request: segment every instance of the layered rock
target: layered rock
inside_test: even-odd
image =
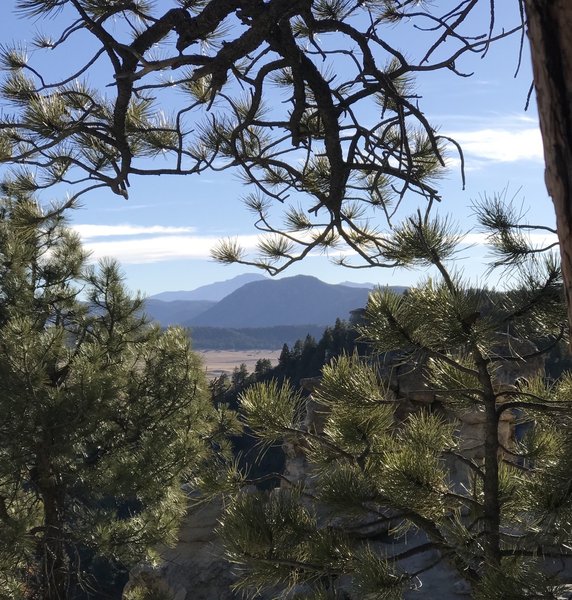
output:
[[[163,560],[159,566],[141,565],[132,571],[125,592],[138,585],[158,596],[165,594],[173,600],[238,600],[242,596],[231,589],[236,579],[233,575],[231,565],[224,558],[222,546],[216,535],[215,531],[221,511],[221,504],[217,502],[201,505],[188,513],[181,527],[178,544],[173,548],[164,548],[160,553]]]

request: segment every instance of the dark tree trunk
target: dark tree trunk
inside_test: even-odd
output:
[[[68,584],[67,558],[62,526],[56,498],[43,496],[44,511],[44,519],[45,532],[43,543],[42,577],[43,581],[43,600],[67,600]]]
[[[554,204],[568,311],[569,322],[572,326],[572,0],[526,0],[528,31],[531,46],[532,62],[546,166],[545,174],[546,186]]]
[[[498,420],[495,398],[493,397],[485,399],[485,437],[484,441],[485,453],[484,498],[484,507],[486,555],[489,566],[500,567],[500,515],[499,492],[499,467],[498,463],[499,457]]]
[[[483,398],[485,411],[484,446],[484,471],[483,492],[484,496],[483,503],[485,554],[488,566],[496,568],[500,567],[500,523],[501,511],[499,499],[499,426],[499,417],[497,413],[496,396],[492,379],[487,363],[480,350],[476,346],[473,350],[473,355],[479,374],[479,378],[484,394]]]
[[[64,536],[62,491],[54,474],[47,449],[50,445],[46,443],[43,447],[45,451],[38,454],[37,470],[35,481],[42,499],[44,520],[43,525],[43,536],[39,543],[38,551],[41,565],[40,582],[41,596],[42,600],[67,600],[68,594],[68,566],[66,546]]]

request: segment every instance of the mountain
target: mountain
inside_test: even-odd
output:
[[[168,291],[150,296],[150,299],[163,301],[196,300],[217,302],[244,285],[252,282],[268,279],[260,273],[245,273],[228,280],[217,282],[199,287],[191,291]]]
[[[348,287],[373,289],[378,284],[376,284],[369,282],[360,283],[358,282],[342,281],[339,285],[347,286]]]
[[[163,301],[152,298],[148,298],[145,302],[143,311],[154,321],[158,323],[163,327],[167,327],[171,325],[179,325],[184,323],[217,304],[211,301],[193,300]]]
[[[310,324],[327,326],[335,322],[336,318],[349,319],[350,311],[365,307],[369,292],[368,288],[353,288],[348,286],[327,284],[314,277],[300,275],[276,280],[266,279],[248,283],[224,298],[214,306],[183,324],[187,326],[200,326],[242,328],[269,327],[280,325],[301,325]]]

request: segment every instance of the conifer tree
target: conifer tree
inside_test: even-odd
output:
[[[242,570],[238,587],[282,589],[284,598],[400,599],[404,592],[438,564],[446,563],[480,600],[519,598],[557,598],[562,581],[548,563],[570,558],[572,495],[569,483],[572,437],[570,404],[572,376],[566,373],[557,381],[547,380],[541,372],[520,378],[518,370],[564,338],[566,326],[560,271],[555,259],[520,245],[520,279],[512,290],[502,293],[469,287],[446,264],[455,254],[458,239],[445,221],[412,219],[387,240],[386,253],[404,265],[433,266],[436,276],[403,295],[380,289],[371,296],[361,330],[380,362],[344,355],[323,369],[321,384],[313,395],[319,422],[307,423],[301,397],[287,385],[259,384],[243,393],[242,404],[246,422],[264,445],[286,440],[305,449],[310,471],[304,482],[286,481],[270,494],[231,492],[221,527],[229,558]],[[395,397],[400,381],[391,375],[404,365],[418,373],[413,389],[435,400],[403,411],[403,398]],[[480,426],[475,450],[458,431],[469,415]],[[502,255],[513,231],[496,227],[491,240]],[[490,216],[499,214],[498,205],[481,206],[480,220],[494,229]],[[430,552],[431,561],[412,571],[407,559]],[[523,431],[517,437],[511,423]],[[409,535],[409,545],[398,546]]]
[[[141,297],[127,294],[118,265],[109,260],[90,267],[77,235],[66,227],[62,216],[46,218],[33,199],[3,199],[0,208],[0,543],[0,598],[11,599],[65,600],[81,597],[82,588],[98,595],[98,583],[90,574],[90,562],[98,556],[122,572],[137,561],[152,557],[157,544],[175,541],[179,520],[186,510],[187,498],[180,486],[210,454],[226,452],[222,433],[227,416],[210,405],[202,366],[183,329],[160,330],[147,324]]]
[[[272,370],[272,363],[270,359],[262,358],[257,360],[255,367],[254,374],[258,377],[264,376],[270,371]]]

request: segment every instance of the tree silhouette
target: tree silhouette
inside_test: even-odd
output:
[[[435,181],[445,167],[445,144],[456,145],[439,134],[424,116],[412,79],[416,73],[446,69],[463,76],[459,64],[464,54],[485,55],[492,42],[523,30],[523,18],[516,0],[513,23],[497,23],[494,2],[461,1],[442,8],[409,1],[385,0],[364,3],[350,0],[243,0],[181,1],[169,10],[144,0],[17,0],[16,5],[24,16],[50,20],[50,28],[60,26],[61,34],[35,37],[33,46],[55,58],[77,44],[86,48],[90,56],[73,71],[63,73],[34,66],[23,47],[3,48],[1,62],[8,73],[1,90],[6,109],[0,121],[0,160],[15,166],[4,185],[7,190],[44,189],[60,185],[73,189],[68,205],[95,188],[105,187],[127,197],[130,178],[146,175],[189,175],[211,170],[236,169],[251,192],[244,199],[262,233],[256,258],[250,257],[231,240],[223,241],[213,253],[222,262],[244,262],[277,273],[315,249],[334,250],[342,243],[355,251],[361,265],[394,266],[380,233],[397,218],[405,197],[418,198],[415,207],[426,213],[440,197]],[[393,29],[414,34],[424,46],[418,58],[408,58]],[[276,221],[271,206],[284,204],[283,221]],[[100,86],[87,83],[90,77],[102,82]]]

